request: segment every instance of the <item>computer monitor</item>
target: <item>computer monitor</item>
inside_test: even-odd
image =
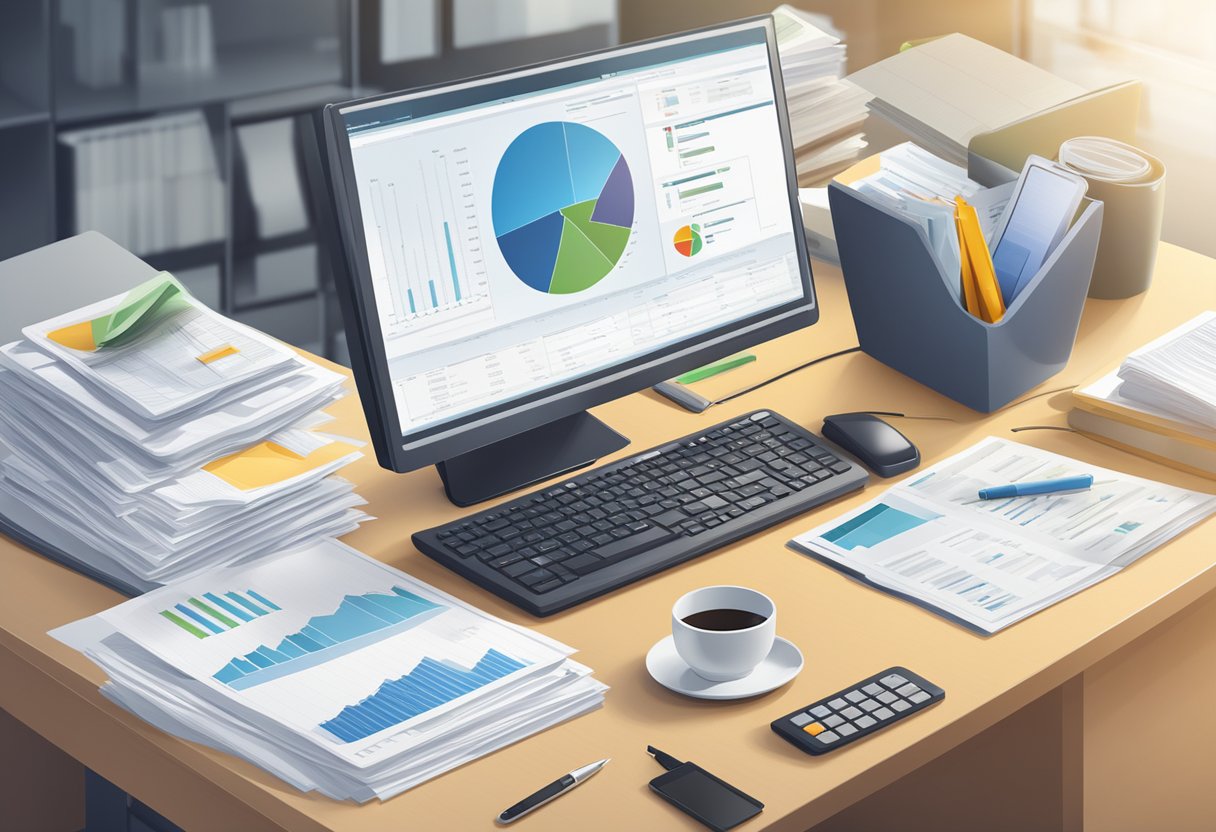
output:
[[[794,162],[772,20],[766,16],[458,82],[329,106],[324,119],[331,185],[348,273],[339,282],[353,367],[381,466],[401,472],[436,463],[450,499],[463,506],[573,469],[627,445],[627,440],[584,410],[817,321],[818,314],[800,219]]]

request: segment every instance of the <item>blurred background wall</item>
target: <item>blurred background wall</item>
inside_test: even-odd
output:
[[[311,116],[321,105],[374,91],[428,84],[770,11],[774,3],[761,0],[1,0],[0,5],[0,258],[91,228],[101,230],[160,268],[171,270],[212,306],[289,341],[341,361],[347,359],[333,283],[303,160]],[[1216,0],[798,0],[797,6],[826,15],[846,35],[850,71],[890,55],[905,41],[960,30],[1088,87],[1136,76],[1145,83],[1140,144],[1163,159],[1168,169],[1165,239],[1216,256],[1216,233],[1209,204],[1216,188]],[[892,130],[869,119],[869,141],[875,151],[901,140]]]

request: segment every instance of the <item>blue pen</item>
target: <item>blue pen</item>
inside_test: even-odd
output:
[[[979,490],[978,495],[980,500],[986,500],[1055,493],[1084,491],[1089,489],[1093,483],[1093,475],[1084,475],[1048,480],[986,487]]]

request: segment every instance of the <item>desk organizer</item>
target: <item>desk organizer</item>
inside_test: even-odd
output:
[[[1102,219],[1102,202],[1086,199],[1070,230],[997,324],[984,323],[964,310],[948,288],[947,275],[932,254],[925,230],[849,187],[834,181],[829,187],[829,199],[844,279],[861,348],[869,355],[921,383],[977,411],[992,412],[1063,369],[1069,359],[1093,270]],[[986,186],[1017,178],[1014,172],[973,156],[969,174]]]

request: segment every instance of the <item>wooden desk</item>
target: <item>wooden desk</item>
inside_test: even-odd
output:
[[[461,516],[444,498],[433,469],[400,476],[380,470],[370,455],[347,471],[379,519],[346,538],[349,544],[504,618],[528,625],[579,648],[578,657],[611,687],[605,708],[462,767],[384,804],[355,806],[299,793],[249,764],[163,734],[105,701],[96,691],[104,677],[88,660],[49,638],[45,631],[116,604],[120,596],[3,539],[0,546],[0,707],[84,764],[189,830],[489,830],[495,813],[558,774],[603,756],[614,762],[591,782],[522,822],[527,830],[633,830],[701,828],[652,795],[645,784],[661,770],[644,752],[647,742],[699,763],[766,802],[765,812],[743,829],[881,829],[883,814],[913,807],[898,828],[1071,829],[1137,829],[1171,817],[1170,830],[1209,828],[1216,797],[1209,785],[1216,721],[1207,710],[1192,724],[1186,712],[1216,701],[1216,602],[1216,523],[1203,524],[1104,583],[990,638],[982,638],[923,610],[862,586],[784,546],[790,536],[873,496],[884,484],[553,618],[536,621],[441,568],[412,549],[410,531]],[[957,422],[898,420],[929,463],[1017,425],[1063,424],[1068,394],[1044,396],[984,418],[857,354],[825,363],[699,416],[686,413],[647,391],[601,407],[596,414],[633,439],[628,454],[753,408],[770,407],[815,430],[828,412],[874,409],[950,417]],[[653,683],[644,670],[644,654],[668,630],[670,604],[689,588],[716,583],[742,583],[765,591],[778,602],[780,632],[803,648],[807,667],[790,685],[752,701],[717,703],[684,700]],[[770,733],[771,718],[897,662],[913,668],[947,689],[946,702],[855,747],[823,758],[806,757]],[[1145,296],[1122,301],[1088,301],[1072,363],[1041,391],[1073,384],[1216,302],[1216,261],[1162,244],[1154,287]],[[711,394],[739,387],[818,355],[856,343],[840,273],[816,263],[822,323],[756,349],[760,361],[700,385]],[[1216,490],[1216,485],[1064,432],[1021,433],[1020,441],[1181,486]],[[353,395],[334,407],[338,432],[366,437],[359,404]],[[1181,693],[1162,686],[1182,680]]]

